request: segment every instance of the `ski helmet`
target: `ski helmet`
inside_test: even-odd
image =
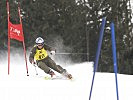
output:
[[[40,37],[38,37],[35,42],[37,44],[44,44],[44,39]]]

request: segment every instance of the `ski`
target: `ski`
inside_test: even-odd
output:
[[[58,76],[54,77],[46,76],[45,75],[44,80],[71,80],[72,82],[73,78],[71,79],[68,78],[63,76]]]

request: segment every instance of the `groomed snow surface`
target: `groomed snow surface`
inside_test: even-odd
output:
[[[37,69],[39,75],[37,77],[35,70],[35,69],[32,65],[28,63],[29,72],[29,76],[26,76],[26,70],[25,63],[21,60],[20,62],[19,57],[18,59],[12,60],[11,61],[10,71],[10,75],[7,75],[7,69],[8,71],[7,62],[0,62],[0,100],[89,100],[90,89],[92,80],[93,72],[93,64],[92,62],[88,62],[77,64],[73,64],[66,67],[63,67],[70,73],[73,75],[74,79],[73,81],[67,80],[45,80],[44,77],[47,76],[43,71],[38,68]],[[116,93],[115,78],[115,74],[113,73],[96,73],[93,89],[92,93],[91,100],[117,100]],[[119,100],[133,100],[133,76],[129,75],[123,75],[118,74],[118,78]]]

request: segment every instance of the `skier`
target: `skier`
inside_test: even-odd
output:
[[[55,52],[56,50],[52,48],[45,44],[44,43],[44,39],[40,37],[38,37],[35,41],[36,44],[32,49],[30,53],[29,60],[31,64],[35,64],[36,61],[36,63],[40,69],[44,70],[44,72],[48,74],[52,77],[56,76],[55,75],[55,73],[50,69],[54,69],[52,70],[56,71],[69,79],[72,79],[72,75],[67,72],[65,68],[64,70],[60,65],[56,65],[56,64],[48,55],[47,50],[51,52],[50,53],[51,55],[55,55]]]

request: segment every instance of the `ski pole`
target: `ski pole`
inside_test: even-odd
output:
[[[38,75],[38,73],[36,67],[37,67],[34,63],[33,65],[35,68],[36,75]]]

